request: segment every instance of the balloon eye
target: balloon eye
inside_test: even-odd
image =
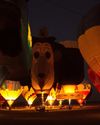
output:
[[[51,56],[52,55],[48,52],[46,52],[45,55],[48,60]]]
[[[35,52],[34,55],[35,59],[38,59],[39,57],[39,52]]]

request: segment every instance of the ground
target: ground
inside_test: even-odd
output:
[[[11,124],[16,125],[39,125],[41,124],[46,125],[50,124],[51,125],[53,124],[58,125],[90,125],[99,125],[100,119],[100,104],[95,104],[97,105],[85,105],[85,106],[81,108],[78,106],[73,106],[72,109],[69,109],[67,105],[66,108],[67,109],[58,109],[54,108],[53,110],[49,110],[44,112],[41,112],[34,110],[34,107],[30,108],[28,107],[24,107],[12,108],[12,110],[6,109],[0,109],[0,125],[8,125],[6,124],[13,125]]]

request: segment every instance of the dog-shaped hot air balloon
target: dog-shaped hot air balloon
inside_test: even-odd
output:
[[[73,47],[71,46],[75,44],[73,43],[70,47],[66,47],[61,43],[56,42],[54,37],[44,36],[40,37],[33,37],[32,43],[33,41],[32,48],[32,56],[33,54],[32,61],[31,75],[32,81],[32,85],[33,87],[37,92],[42,91],[47,91],[51,89],[53,87],[51,86],[56,86],[57,83],[62,84],[77,84],[81,83],[84,77],[84,62],[79,50],[77,47]],[[67,42],[67,44],[69,43],[70,45],[70,42]]]

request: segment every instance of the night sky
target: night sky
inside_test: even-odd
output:
[[[56,37],[58,41],[61,40],[69,39],[70,40],[75,40],[78,32],[78,29],[80,21],[84,15],[88,12],[88,10],[98,3],[100,3],[100,0],[39,0],[33,1],[35,0],[30,0],[28,4],[28,12],[30,24],[32,29],[32,33],[33,35],[37,35],[40,28],[44,26],[48,27],[48,28],[50,35],[52,35]]]

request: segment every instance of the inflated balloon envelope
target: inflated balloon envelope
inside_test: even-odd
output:
[[[76,93],[75,88],[76,90],[76,85],[63,85],[61,88],[61,89],[60,93],[55,94],[58,96],[56,96],[57,100],[58,100],[62,99],[60,100],[64,99],[63,100],[76,99],[82,98],[82,94]]]
[[[76,93],[77,91],[80,95],[81,93],[83,97],[81,98],[84,100],[85,100],[91,91],[91,84],[86,82],[82,82],[84,83],[79,83],[81,84],[77,85],[77,88]]]
[[[56,99],[56,92],[53,87],[50,91],[49,95],[48,95],[46,100],[49,104],[51,107]]]
[[[94,27],[87,29],[89,30],[86,30],[85,34],[81,35],[78,40],[79,42],[79,47],[82,54],[84,58],[88,64],[93,70],[94,71],[99,75],[100,75],[100,26],[92,26]]]
[[[91,90],[91,85],[88,83],[81,83],[77,85],[72,84],[74,85],[62,85],[61,90],[57,93],[56,94],[56,99],[59,100],[70,100],[68,99],[74,100],[83,99],[84,101],[90,92]]]
[[[83,18],[80,26],[80,30],[79,34],[78,39],[79,48],[84,58],[87,63],[91,68],[94,72],[100,76],[100,4],[97,5],[91,9],[87,15]]]
[[[22,92],[23,88],[20,86],[20,82],[18,81],[5,80],[0,89],[0,92],[3,97],[7,102],[9,105],[9,107],[11,107],[15,100],[19,97]]]
[[[75,42],[71,43],[67,41],[65,43],[69,45],[71,44],[71,46],[70,47],[66,47],[63,45],[62,45],[63,43],[60,44],[60,43],[55,42],[55,38],[53,37],[33,37],[33,46],[32,44],[33,56],[32,67],[31,71],[32,81],[33,88],[36,90],[46,90],[49,88],[50,90],[52,86],[56,86],[56,84],[57,82],[61,84],[66,83],[71,84],[73,83],[78,84],[83,81],[84,77],[84,61],[81,55],[79,50],[76,46],[76,42],[75,44],[73,43]]]
[[[36,98],[37,97],[35,93],[35,92],[32,87],[30,88],[27,86],[23,86],[23,89],[22,94],[25,99],[27,102],[29,106],[31,106]]]
[[[25,0],[1,0],[0,3],[0,65],[6,67],[9,73],[8,75],[7,73],[6,79],[22,81],[27,81],[29,76],[29,71],[31,62],[31,50],[29,45],[28,44],[28,26],[27,9],[27,4]],[[21,82],[24,83],[25,85],[25,82]],[[30,38],[29,40],[31,40]]]

